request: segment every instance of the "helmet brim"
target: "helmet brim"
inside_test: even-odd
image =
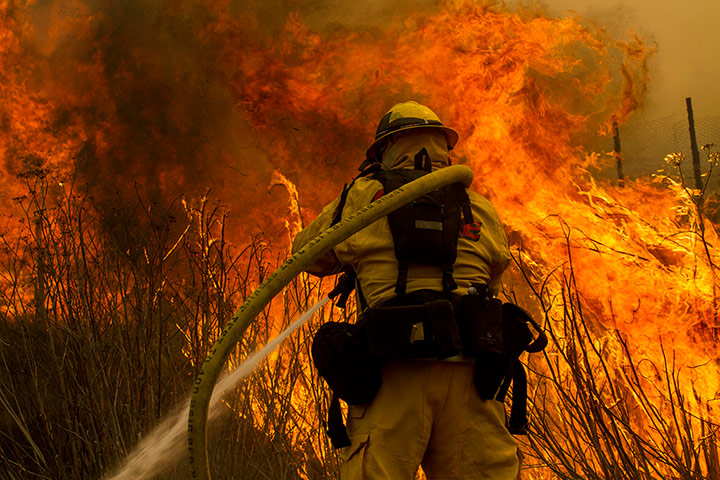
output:
[[[459,136],[457,132],[451,128],[439,125],[428,124],[428,125],[421,124],[419,125],[410,125],[406,127],[402,127],[385,133],[377,138],[371,146],[366,150],[366,158],[374,158],[379,156],[380,152],[380,147],[385,139],[391,135],[404,131],[415,129],[428,128],[439,130],[446,136],[447,142],[448,150],[452,150],[457,143],[459,138]]]

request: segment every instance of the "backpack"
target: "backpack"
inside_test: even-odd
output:
[[[457,253],[457,242],[464,224],[473,224],[473,219],[469,198],[464,186],[460,183],[454,183],[429,193],[388,214],[388,221],[394,244],[394,252],[399,264],[395,292],[398,296],[404,295],[406,291],[409,264],[417,264],[437,266],[441,267],[443,292],[448,294],[457,287],[452,275]],[[427,152],[424,148],[414,157],[415,169],[378,170],[369,177],[382,183],[383,189],[380,195],[388,193],[431,172],[431,163]]]

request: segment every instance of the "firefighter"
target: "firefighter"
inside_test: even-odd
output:
[[[445,349],[445,355],[417,353],[390,355],[381,364],[381,385],[370,402],[349,406],[347,418],[349,443],[341,452],[340,479],[345,480],[371,479],[413,480],[420,464],[429,480],[512,480],[518,475],[517,443],[507,428],[503,402],[479,394],[475,372],[481,370],[478,359]],[[397,233],[389,217],[379,220],[338,245],[308,268],[306,272],[319,276],[337,274],[344,270],[354,272],[359,318],[373,318],[374,311],[392,312],[379,315],[381,326],[399,322],[408,305],[436,299],[457,299],[485,288],[483,295],[497,294],[502,274],[509,264],[510,256],[503,226],[492,204],[479,194],[462,188],[457,213],[455,231],[454,263],[446,259],[417,264],[413,258],[399,260],[401,253],[394,248],[400,243],[416,241],[428,232],[416,231]],[[448,153],[458,141],[458,133],[443,124],[435,113],[425,106],[411,101],[394,105],[381,120],[363,166],[376,174],[362,174],[306,228],[293,241],[293,251],[297,251],[344,215],[349,215],[378,198],[391,186],[381,172],[404,172],[440,169],[450,164]],[[428,327],[420,322],[413,324],[407,352],[416,345],[427,344]],[[407,228],[439,229],[441,221],[419,221]],[[394,335],[380,331],[381,348],[396,348],[384,341]],[[400,305],[404,310],[386,310]],[[401,344],[396,350],[406,352]]]

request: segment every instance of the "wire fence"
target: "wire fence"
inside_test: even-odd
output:
[[[631,177],[646,176],[664,168],[665,164],[664,158],[671,153],[684,152],[689,160],[683,171],[687,178],[692,178],[691,148],[688,118],[679,114],[650,121],[631,123],[620,128],[620,134],[624,175]],[[720,145],[720,116],[706,116],[699,118],[695,118],[695,128],[698,147],[708,144]],[[612,151],[612,137],[603,145],[608,153]],[[720,185],[720,181],[716,178],[711,184],[715,191]],[[704,164],[707,159],[705,155],[701,150],[701,165],[704,172]],[[718,151],[717,146],[712,151]]]

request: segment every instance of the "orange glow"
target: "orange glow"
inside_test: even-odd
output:
[[[278,26],[250,14],[235,14],[229,2],[184,2],[152,12],[153,27],[141,23],[127,34],[120,28],[123,10],[102,11],[78,0],[49,2],[53,6],[36,7],[33,1],[0,2],[0,16],[6,24],[0,36],[0,154],[7,191],[4,206],[21,190],[15,178],[29,154],[41,157],[47,167],[64,174],[76,163],[83,178],[98,192],[130,191],[134,181],[146,195],[169,201],[181,194],[196,195],[207,190],[230,205],[234,244],[242,245],[260,232],[281,257],[303,222],[312,218],[354,177],[380,118],[393,103],[413,99],[426,104],[461,135],[452,158],[475,172],[474,189],[491,199],[506,226],[513,252],[538,286],[547,280],[544,292],[547,326],[558,331],[557,353],[568,347],[559,327],[570,277],[599,344],[605,342],[607,361],[622,367],[623,351],[612,335],[620,332],[634,358],[663,365],[662,341],[682,375],[688,411],[716,414],[720,385],[715,265],[720,264],[715,226],[699,218],[687,191],[667,177],[641,179],[621,187],[593,178],[591,171],[604,157],[583,148],[595,138],[608,134],[613,116],[622,124],[641,104],[648,82],[647,62],[653,51],[637,35],[620,44],[578,18],[549,18],[537,9],[510,11],[497,3],[447,0],[431,12],[410,13],[367,28],[312,29],[299,14],[287,15]],[[517,267],[508,274],[507,291],[523,291]],[[528,297],[526,305],[540,315],[539,306]],[[705,243],[698,236],[704,221]]]

